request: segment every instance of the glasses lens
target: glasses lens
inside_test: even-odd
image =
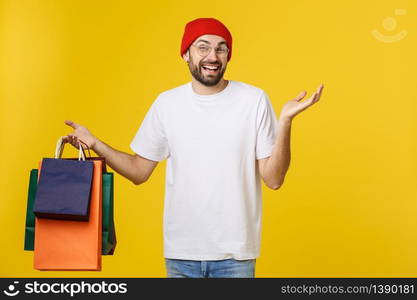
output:
[[[210,47],[199,45],[201,46],[197,46],[197,48],[199,55],[204,56],[208,55],[209,51],[210,53],[211,48],[208,48]]]
[[[221,56],[223,56],[227,55],[229,50],[227,49],[229,48],[218,48],[217,50],[216,48],[216,53]]]
[[[194,47],[198,48],[197,49],[198,54],[201,56],[207,56],[211,51],[212,49],[213,48],[205,45],[199,45]],[[221,47],[219,48],[215,48],[215,51],[216,55],[222,56],[226,56],[228,54],[229,50],[227,47]]]

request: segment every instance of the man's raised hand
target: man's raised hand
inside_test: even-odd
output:
[[[80,144],[82,145],[82,146],[85,150],[86,146],[83,143],[85,143],[90,149],[93,149],[97,140],[97,138],[93,135],[90,132],[87,128],[81,125],[70,120],[66,120],[64,123],[74,129],[74,131],[63,138],[63,142],[65,142],[69,143],[78,149],[79,147],[80,142],[78,141],[84,142]]]
[[[300,101],[306,96],[306,92],[302,91],[296,98],[285,103],[281,111],[280,117],[285,118],[291,120],[298,114],[306,109],[315,103],[318,102],[321,96],[324,85],[322,83],[317,89],[315,93],[308,99],[302,102]]]

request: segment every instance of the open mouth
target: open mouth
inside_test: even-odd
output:
[[[219,71],[220,67],[219,66],[207,65],[203,65],[202,68],[206,73],[211,74],[215,74]]]

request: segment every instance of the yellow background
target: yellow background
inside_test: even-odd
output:
[[[33,252],[23,251],[24,230],[29,172],[42,157],[52,157],[57,138],[73,131],[62,122],[67,118],[86,126],[99,138],[119,150],[131,153],[129,145],[148,109],[159,93],[190,81],[189,69],[178,53],[185,23],[198,17],[216,17],[226,24],[234,37],[233,52],[225,77],[258,86],[267,92],[278,116],[283,104],[304,89],[310,94],[322,82],[325,86],[321,101],[294,118],[291,137],[292,161],[283,187],[276,191],[263,187],[263,226],[261,255],[257,260],[256,277],[417,277],[417,158],[416,80],[417,60],[417,1],[412,1],[166,1],[50,1],[0,0],[0,78],[1,124],[0,277],[165,277],[162,242],[162,221],[165,162],[160,163],[147,183],[137,186],[117,174],[115,178],[115,215],[118,243],[115,256],[103,257],[103,270],[99,272],[41,272],[33,269]],[[374,38],[370,32],[377,28],[382,34],[392,35],[406,29],[409,35],[395,43],[384,43]],[[381,23],[387,17],[395,18],[398,26],[389,32]],[[67,146],[63,156],[69,157],[77,154],[74,148]],[[395,9],[406,9],[406,15],[395,15]]]

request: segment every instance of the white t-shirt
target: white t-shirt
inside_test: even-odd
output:
[[[225,89],[218,93],[210,95],[200,95],[195,93],[190,82],[159,94],[147,113],[130,146],[133,151],[142,157],[155,161],[167,160],[164,207],[164,254],[166,258],[193,260],[219,260],[231,258],[239,260],[258,258],[260,252],[262,200],[261,187],[261,178],[256,160],[270,156],[276,140],[277,128],[277,121],[275,113],[266,93],[257,87],[241,82],[229,80]]]

